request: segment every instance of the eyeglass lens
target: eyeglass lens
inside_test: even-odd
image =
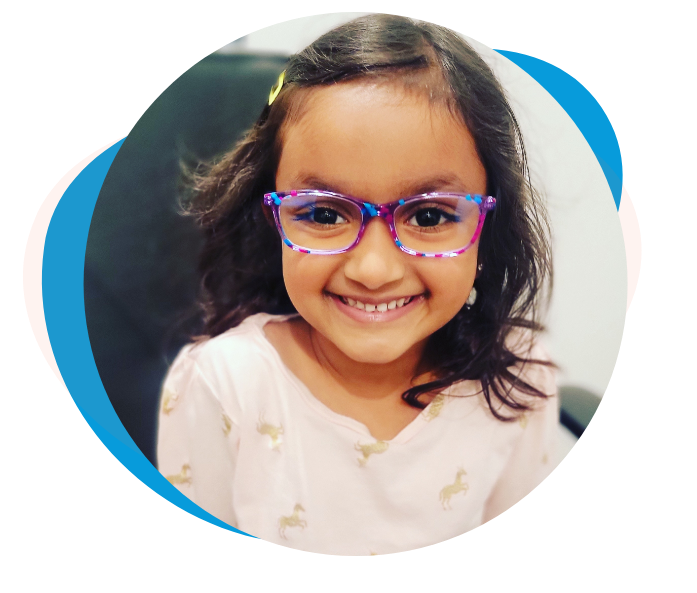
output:
[[[429,197],[408,201],[394,211],[394,224],[398,240],[406,247],[423,253],[437,253],[459,250],[468,245],[475,233],[479,222],[479,207],[474,201],[458,196],[444,196],[435,198]],[[348,247],[354,243],[360,231],[362,219],[361,208],[350,201],[340,198],[321,195],[306,194],[284,198],[279,208],[281,226],[288,239],[297,246],[311,250],[340,250]]]

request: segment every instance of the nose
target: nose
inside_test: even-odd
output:
[[[388,284],[401,280],[404,276],[405,270],[403,254],[396,246],[385,221],[375,217],[367,223],[363,236],[356,247],[347,253],[348,259],[344,267],[344,272],[347,278],[361,284],[370,290],[376,290]]]

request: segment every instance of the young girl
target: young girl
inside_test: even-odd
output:
[[[206,335],[180,353],[165,380],[161,405],[158,452],[160,472],[206,511],[243,531],[270,541],[308,551],[355,555],[381,554],[417,548],[462,534],[509,508],[534,488],[551,469],[558,415],[552,367],[535,343],[540,294],[551,271],[544,212],[530,185],[519,128],[498,82],[484,61],[457,35],[441,27],[380,14],[359,19],[326,34],[289,61],[258,121],[236,148],[216,164],[194,175],[191,209],[204,228],[206,241],[201,260]]]

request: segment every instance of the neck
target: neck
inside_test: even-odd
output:
[[[422,372],[421,363],[425,346],[425,341],[415,345],[396,360],[386,363],[375,364],[356,361],[347,356],[330,341],[308,324],[309,341],[314,357],[321,368],[335,381],[354,396],[366,399],[376,400],[399,396],[407,389],[424,380],[428,374]]]

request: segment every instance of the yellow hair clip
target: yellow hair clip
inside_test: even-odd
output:
[[[285,69],[280,75],[275,85],[271,89],[268,101],[268,104],[270,107],[280,92],[284,81],[285,75]]]

